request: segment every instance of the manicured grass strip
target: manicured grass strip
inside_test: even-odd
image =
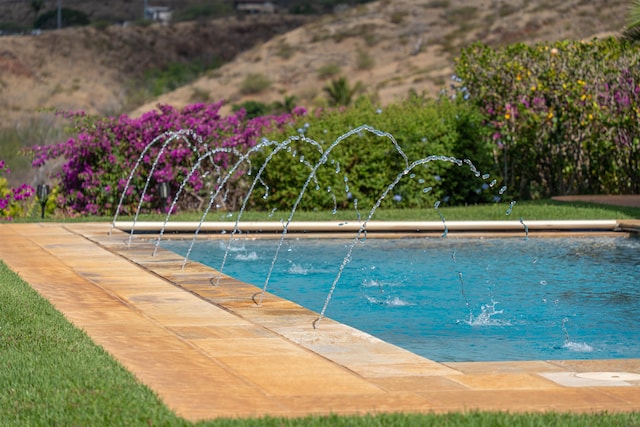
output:
[[[640,208],[626,207],[580,202],[562,202],[551,200],[519,202],[514,205],[509,215],[506,215],[511,203],[506,203],[450,207],[442,206],[439,210],[447,221],[511,220],[518,221],[521,217],[524,221],[531,220],[595,220],[640,219]],[[404,221],[442,221],[437,209],[387,209],[379,208],[371,220]],[[293,221],[352,221],[357,219],[357,213],[353,210],[345,209],[333,214],[329,211],[307,211],[300,209],[294,214]],[[290,211],[262,212],[248,209],[241,217],[241,221],[280,221],[289,219]],[[67,218],[47,217],[45,221],[60,222],[111,222],[113,217],[89,217]],[[206,221],[235,221],[238,213],[212,212],[207,216]],[[203,212],[181,213],[170,216],[170,221],[200,221]],[[138,221],[165,221],[166,215],[144,213],[138,217]],[[42,220],[38,217],[17,219],[16,221],[37,222]],[[119,216],[117,221],[133,221],[133,216]],[[368,210],[361,210],[359,214],[363,220],[369,215]]]
[[[177,416],[164,406],[155,394],[88,338],[86,334],[72,326],[54,307],[0,261],[0,425],[5,426],[216,426],[242,427],[249,426],[283,427],[288,426],[322,427],[347,426],[351,427],[390,426],[441,426],[446,427],[459,426],[482,427],[495,426],[532,427],[589,426],[640,427],[640,413],[600,414],[512,414],[496,412],[470,412],[439,415],[399,414],[388,414],[357,416],[312,416],[294,419],[269,417],[254,419],[220,419],[192,424]]]
[[[359,416],[348,416],[310,417],[289,420],[278,418],[264,418],[260,420],[249,420],[233,422],[220,420],[216,426],[259,426],[276,427],[293,426],[316,427],[368,427],[385,426],[394,427],[398,426],[407,427],[573,427],[636,427],[640,426],[640,414],[636,413],[612,414],[605,413],[593,414],[544,413],[526,414],[512,414],[501,412],[486,412],[472,411],[472,412],[437,415],[433,414],[422,415],[414,414],[387,414]]]
[[[140,383],[100,347],[94,344],[86,334],[73,326],[46,300],[45,300],[0,261],[0,425],[44,426],[137,425],[185,425],[184,421],[171,412],[150,389]]]

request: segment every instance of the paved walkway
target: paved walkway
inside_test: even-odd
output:
[[[216,287],[210,283],[216,271],[191,261],[182,271],[180,256],[161,250],[154,258],[151,245],[135,238],[131,246],[126,246],[127,235],[117,230],[109,236],[109,224],[0,224],[0,258],[67,317],[152,389],[178,414],[192,421],[219,417],[284,416],[337,413],[342,414],[396,411],[415,412],[442,412],[474,409],[517,411],[640,411],[640,359],[588,361],[546,361],[437,364],[326,318],[316,331],[311,325],[316,315],[295,304],[268,294],[260,308],[251,299],[258,289],[223,276]]]

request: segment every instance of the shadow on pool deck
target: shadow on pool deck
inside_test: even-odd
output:
[[[511,362],[435,363],[326,318],[316,331],[310,325],[317,315],[295,304],[268,294],[260,308],[250,299],[259,289],[224,276],[216,287],[210,283],[216,271],[191,261],[181,270],[182,258],[163,249],[153,258],[151,244],[135,237],[131,246],[126,246],[127,235],[116,229],[109,237],[109,224],[48,224],[3,224],[0,228],[0,258],[77,326],[150,387],[178,414],[190,420],[268,415],[293,417],[311,414],[343,414],[389,412],[442,412],[474,409],[516,411],[631,411],[640,409],[640,359]]]

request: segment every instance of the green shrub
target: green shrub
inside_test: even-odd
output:
[[[394,24],[399,25],[403,23],[408,13],[406,10],[398,10],[393,12],[392,12],[390,16],[390,21]]]
[[[89,25],[90,21],[88,15],[82,11],[66,8],[61,8],[60,11],[62,27],[83,26]],[[38,17],[34,23],[34,28],[41,29],[53,29],[57,28],[58,17],[58,11],[55,9],[42,14]]]
[[[215,59],[207,63],[200,61],[186,62],[188,63],[178,62],[172,62],[167,64],[161,68],[156,68],[145,71],[141,85],[152,97],[156,97],[185,85],[195,80],[203,73],[208,70],[217,68],[220,64],[219,60]]]
[[[366,99],[360,99],[353,108],[327,111],[298,120],[294,129],[268,135],[268,140],[287,143],[279,148],[262,153],[253,163],[251,178],[259,182],[251,203],[256,207],[267,210],[290,210],[307,182],[307,188],[298,207],[303,210],[353,208],[357,199],[357,209],[363,214],[371,209],[387,189],[389,190],[381,205],[387,207],[432,207],[436,201],[458,204],[486,202],[492,200],[497,189],[492,192],[489,177],[477,178],[465,160],[469,158],[482,173],[489,173],[493,162],[482,136],[481,115],[471,106],[461,100],[453,101],[444,97],[436,101],[413,95],[404,102],[379,109]],[[454,156],[460,159],[458,163],[448,160],[432,160],[408,169],[407,164],[429,156]],[[400,182],[392,189],[388,188],[397,178]],[[365,124],[371,125],[375,129],[359,128]],[[261,173],[261,168],[268,159],[268,164]],[[406,162],[400,150],[406,155]]]
[[[249,100],[242,103],[232,105],[232,111],[235,113],[241,110],[245,110],[245,118],[249,120],[257,117],[290,113],[296,108],[297,97],[293,96],[285,96],[282,101],[274,101],[273,103],[269,104],[253,100]]]
[[[449,8],[445,11],[444,16],[446,21],[452,24],[461,24],[467,21],[474,19],[477,15],[477,7],[473,6],[463,6],[455,8]]]
[[[450,0],[432,0],[426,4],[425,7],[428,8],[446,8],[450,7]]]
[[[232,4],[223,0],[208,0],[207,4],[197,4],[191,5],[179,10],[174,14],[173,19],[175,21],[191,21],[215,18],[232,15],[234,11]]]
[[[211,95],[209,91],[197,87],[193,87],[191,92],[190,101],[193,103],[210,103],[211,101]]]
[[[317,69],[317,74],[320,79],[324,79],[333,77],[339,74],[341,70],[340,64],[335,63],[331,62],[325,64],[321,66]]]
[[[272,114],[276,113],[274,114],[290,113],[296,108],[298,100],[296,96],[291,95],[289,96],[285,96],[282,101],[274,101],[269,107],[269,112]]]
[[[375,64],[375,59],[370,53],[365,50],[358,50],[357,55],[356,62],[356,66],[358,70],[369,70],[373,68]]]
[[[361,83],[359,82],[352,86],[349,83],[346,77],[341,77],[331,81],[331,82],[322,88],[327,93],[329,100],[330,106],[346,106],[350,105],[354,95],[361,89]]]
[[[262,92],[271,86],[271,82],[267,77],[262,74],[256,73],[249,73],[245,78],[241,84],[240,90],[242,94],[248,95],[249,94],[257,94]]]
[[[285,40],[281,40],[276,47],[276,51],[275,52],[276,56],[277,56],[283,59],[289,59],[295,54],[296,50],[296,49],[292,46]]]
[[[243,109],[245,110],[247,119],[250,119],[266,115],[270,113],[270,108],[267,104],[257,101],[252,100],[248,100],[240,104],[236,104],[232,106],[232,111],[235,113]]]
[[[0,33],[13,34],[18,34],[25,33],[29,30],[26,26],[19,23],[14,22],[10,21],[2,21],[0,24]]]

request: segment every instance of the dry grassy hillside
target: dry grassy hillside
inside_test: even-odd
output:
[[[624,26],[630,0],[568,0],[561,2],[546,0],[381,0],[336,15],[326,16],[299,27],[301,18],[266,20],[247,19],[177,24],[171,26],[84,28],[46,32],[39,36],[0,37],[0,115],[3,127],[29,119],[37,108],[51,106],[69,110],[81,109],[96,113],[111,114],[126,112],[137,114],[151,109],[159,102],[181,106],[195,101],[227,99],[230,104],[250,99],[269,102],[293,95],[309,106],[323,101],[322,87],[333,77],[344,75],[353,83],[360,81],[366,91],[387,103],[404,96],[411,87],[420,92],[434,93],[449,82],[454,58],[462,47],[477,40],[496,45],[522,41],[589,38],[595,34],[619,31]],[[214,55],[234,60],[221,68],[208,73],[195,82],[135,109],[131,108],[130,83],[141,71],[174,61],[197,58],[209,58]],[[255,80],[257,75],[266,81],[262,90],[248,87],[247,78]]]
[[[328,16],[264,43],[242,54],[231,63],[201,78],[193,84],[179,89],[137,109],[135,114],[152,109],[157,102],[181,106],[197,100],[196,95],[208,94],[212,100],[224,99],[230,103],[240,103],[250,99],[268,103],[294,95],[302,103],[309,106],[322,104],[324,97],[323,88],[329,80],[338,76],[346,76],[351,83],[362,82],[364,90],[385,104],[406,96],[409,89],[434,94],[449,83],[453,68],[453,59],[463,47],[478,40],[496,46],[511,43],[590,38],[595,35],[618,33],[624,26],[630,4],[628,0],[569,0],[563,1],[487,0],[382,0],[347,11],[339,16]],[[250,87],[249,82],[261,77],[266,87],[260,91]]]
[[[230,18],[170,25],[130,26],[112,26],[102,29],[90,27],[70,28],[57,31],[47,31],[37,35],[0,37],[0,115],[3,127],[30,120],[37,108],[52,107],[68,110],[83,110],[93,113],[114,114],[128,111],[128,106],[139,100],[131,97],[137,88],[131,84],[147,70],[160,68],[172,63],[186,63],[197,60],[206,63],[231,60],[238,54],[276,35],[285,33],[309,21],[308,17],[294,16],[280,16],[242,19]]]

